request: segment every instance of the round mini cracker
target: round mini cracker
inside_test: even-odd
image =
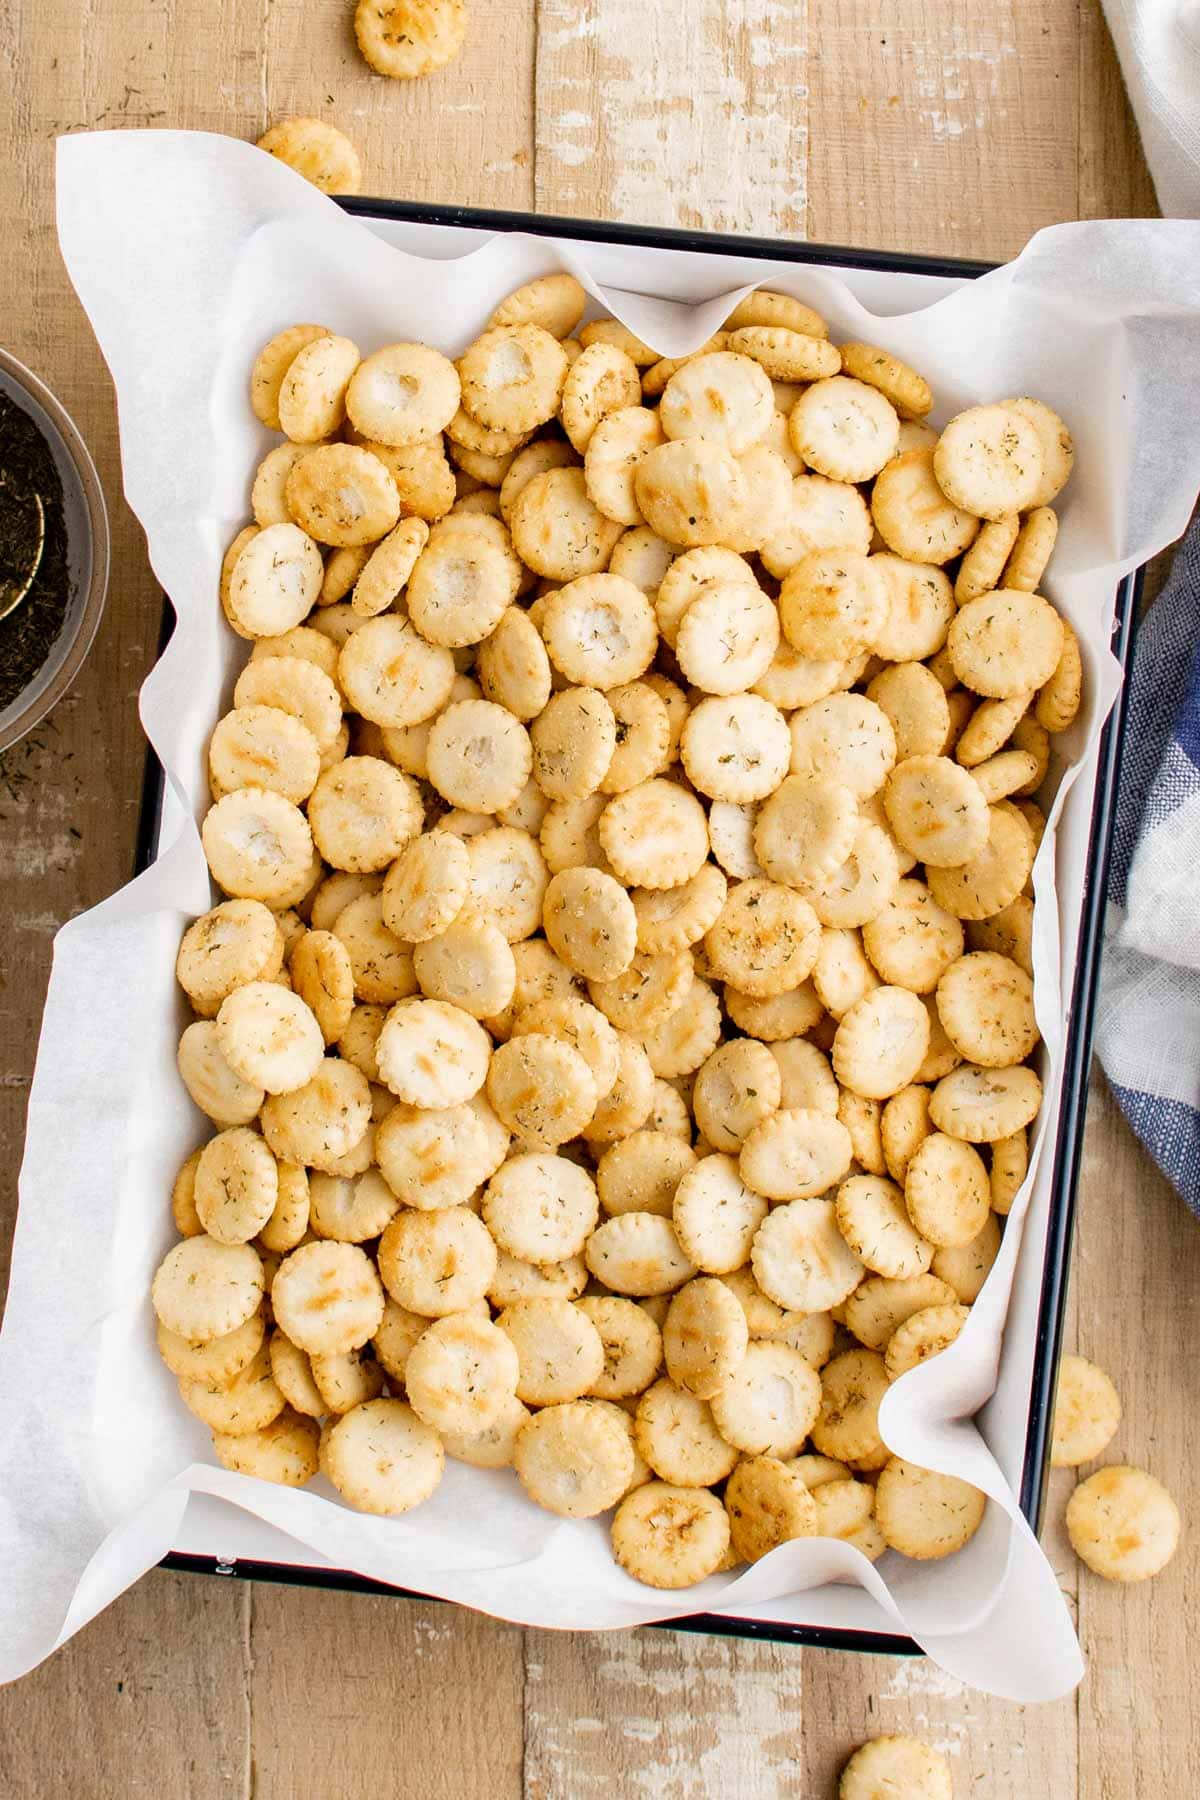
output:
[[[919,997],[905,988],[885,985],[873,989],[847,1011],[837,1027],[832,1054],[834,1071],[842,1084],[864,1098],[880,1100],[890,1097],[915,1079],[929,1046],[929,1017]]]
[[[811,1107],[779,1110],[748,1134],[739,1156],[739,1173],[748,1186],[771,1200],[810,1200],[822,1195],[848,1173],[852,1155],[851,1137],[841,1121]],[[823,1310],[817,1305],[802,1310]]]
[[[461,1104],[480,1091],[486,1078],[490,1056],[490,1039],[476,1020],[456,1006],[438,1000],[412,999],[393,1007],[383,1025],[375,1049],[381,1080],[401,1099],[417,1107],[440,1108]]]
[[[616,723],[613,709],[603,693],[589,686],[569,686],[552,695],[538,717],[530,725],[533,779],[550,800],[586,797],[598,789],[611,760],[616,743]]]
[[[232,1471],[291,1487],[302,1486],[318,1472],[318,1429],[315,1423],[286,1407],[269,1424],[258,1430],[239,1435],[213,1431],[213,1447],[221,1466]]]
[[[526,728],[505,709],[482,699],[457,702],[447,707],[435,720],[430,733],[427,752],[428,780],[452,806],[483,813],[493,813],[513,802],[530,776],[533,753]]]
[[[774,411],[774,397],[769,380],[758,363],[735,352],[720,351],[687,359],[669,378],[662,392],[659,413],[663,432],[671,439],[701,438],[721,444],[736,455],[762,439]]]
[[[373,1262],[357,1245],[327,1240],[303,1244],[283,1259],[272,1283],[271,1308],[279,1325],[293,1343],[311,1355],[340,1355],[362,1346],[376,1333],[383,1313],[383,1291]]]
[[[735,1158],[718,1154],[705,1157],[680,1178],[672,1204],[672,1217],[680,1247],[698,1268],[710,1274],[728,1274],[741,1267],[748,1261],[755,1234],[768,1212],[768,1201],[743,1183]]]
[[[229,1065],[245,1081],[271,1094],[290,1093],[307,1084],[317,1073],[324,1056],[325,1040],[317,1019],[303,999],[272,981],[259,981],[242,984],[224,999],[216,1018],[217,1041]]]
[[[718,1152],[737,1153],[751,1131],[780,1107],[782,1087],[778,1064],[765,1044],[742,1037],[720,1045],[697,1071],[691,1101],[698,1128]]]
[[[779,600],[780,620],[785,638],[802,655],[812,658],[845,657],[870,647],[886,620],[891,597],[883,577],[869,558],[847,549],[815,550],[797,561],[784,578]]]
[[[1005,402],[972,407],[955,416],[942,432],[934,452],[934,472],[939,485],[953,503],[985,519],[1002,519],[1034,506],[1043,479],[1044,459],[1039,433],[1025,416]]]
[[[421,830],[423,811],[418,791],[412,779],[380,758],[366,755],[348,756],[323,773],[308,803],[308,819],[315,845],[330,866],[356,873],[372,873],[386,868]]]
[[[1007,801],[988,807],[988,838],[982,847],[963,863],[950,867],[927,866],[927,880],[931,893],[941,907],[966,921],[991,919],[1016,901],[1031,873],[1036,847],[1032,829],[1022,814]]]
[[[612,798],[604,808],[598,826],[601,844],[617,877],[629,887],[664,888],[677,887],[698,873],[708,854],[708,832],[704,811],[699,802],[675,782],[654,778]]]
[[[851,1465],[872,1462],[887,1451],[878,1432],[878,1408],[889,1384],[882,1356],[868,1349],[852,1349],[833,1358],[821,1372],[822,1396],[820,1412],[811,1431],[812,1444],[820,1454]]]
[[[600,420],[590,435],[585,456],[585,484],[592,503],[607,517],[629,527],[641,524],[641,514],[634,495],[634,480],[638,463],[647,450],[663,441],[663,430],[658,414],[645,407],[633,406],[616,410]]]
[[[285,1402],[272,1377],[266,1346],[260,1346],[254,1358],[226,1384],[216,1385],[209,1381],[179,1379],[180,1397],[191,1412],[212,1430],[231,1437],[244,1435],[264,1429],[282,1412]]]
[[[749,1337],[744,1311],[734,1295],[719,1281],[705,1275],[688,1282],[672,1297],[662,1329],[662,1350],[671,1382],[699,1399],[710,1401],[736,1377],[748,1355]],[[722,1431],[728,1441],[734,1442],[728,1431]]]
[[[158,1321],[156,1327],[156,1343],[164,1363],[177,1377],[217,1387],[229,1385],[253,1360],[261,1347],[265,1333],[265,1318],[261,1308],[232,1330],[220,1336],[201,1340],[188,1340]]]
[[[737,1460],[737,1451],[720,1435],[707,1402],[664,1377],[647,1389],[638,1402],[634,1418],[634,1440],[640,1454],[659,1477],[681,1487],[707,1487],[729,1475]]]
[[[1004,1068],[1026,1060],[1040,1039],[1035,1016],[1033,980],[1011,959],[991,951],[973,951],[950,964],[937,983],[937,1008],[948,1037],[965,1060],[986,1067]]]
[[[387,929],[383,921],[381,893],[362,893],[341,909],[334,923],[333,931],[349,957],[356,999],[371,1004],[388,1006],[417,992],[411,948]],[[378,1076],[377,1066],[373,1078]]]
[[[255,1118],[265,1099],[264,1090],[242,1080],[227,1063],[218,1043],[215,1021],[194,1021],[182,1034],[177,1053],[177,1066],[182,1081],[195,1105],[219,1127],[246,1125]]]
[[[1088,1567],[1107,1580],[1127,1583],[1147,1579],[1161,1572],[1174,1555],[1181,1532],[1180,1514],[1172,1497],[1157,1479],[1142,1470],[1125,1465],[1114,1465],[1099,1470],[1076,1488],[1066,1508],[1066,1526],[1073,1550]]]
[[[908,1317],[894,1332],[884,1353],[887,1372],[892,1381],[948,1348],[960,1334],[969,1316],[969,1308],[959,1303],[918,1310]]]
[[[646,451],[638,463],[634,478],[634,497],[643,517],[654,531],[669,542],[689,547],[720,543],[726,535],[730,521],[740,518],[748,506],[749,494],[746,479],[735,457],[720,444],[696,438],[669,440]]]
[[[724,1563],[730,1544],[730,1521],[721,1500],[701,1489],[683,1488],[663,1481],[651,1481],[625,1497],[617,1509],[612,1528],[613,1553],[620,1566],[636,1580],[654,1588],[672,1590],[689,1587],[717,1571]]]
[[[568,1299],[552,1297],[540,1297],[517,1302],[502,1311],[496,1324],[513,1345],[519,1364],[516,1393],[524,1403],[534,1406],[548,1406],[580,1399],[602,1376],[605,1360],[603,1344],[594,1323]]]
[[[485,1123],[470,1103],[442,1109],[415,1108],[402,1102],[392,1106],[376,1128],[375,1157],[384,1180],[400,1201],[421,1211],[465,1204],[493,1171],[494,1155]]]
[[[818,1535],[818,1517],[813,1498],[802,1478],[782,1460],[769,1454],[744,1458],[732,1473],[723,1496],[730,1521],[733,1553],[741,1560],[753,1563],[784,1543],[798,1538]]]
[[[653,657],[658,636],[654,610],[639,587],[619,575],[596,573],[571,580],[548,597],[539,624],[551,662],[571,683],[608,690],[633,681],[647,669]]]
[[[1002,1240],[998,1215],[993,1211],[976,1237],[964,1246],[942,1247],[936,1250],[931,1267],[932,1273],[951,1287],[960,1302],[969,1306],[977,1299],[997,1258]]]
[[[620,1420],[601,1407],[578,1401],[545,1407],[521,1427],[516,1438],[514,1465],[524,1490],[538,1505],[562,1517],[591,1518],[613,1506],[628,1490],[634,1475],[634,1450]]]
[[[405,445],[438,437],[454,417],[459,405],[460,382],[453,364],[439,352],[422,343],[391,343],[360,361],[347,387],[346,410],[352,424],[365,438],[389,444]]]
[[[363,622],[344,644],[338,661],[338,679],[350,705],[366,719],[386,728],[401,728],[417,725],[434,716],[449,700],[454,682],[454,664],[449,650],[423,639],[407,616],[390,612]]]
[[[852,852],[858,821],[858,805],[854,792],[841,781],[807,773],[792,773],[779,782],[760,807],[753,829],[754,850],[766,874],[774,881],[800,887],[832,877]]]
[[[672,1293],[698,1272],[682,1248],[671,1221],[659,1215],[645,1212],[631,1212],[609,1217],[592,1232],[584,1252],[589,1271],[615,1293],[636,1298]]]
[[[695,789],[711,798],[743,803],[764,800],[778,788],[788,770],[791,753],[791,739],[786,721],[777,707],[755,694],[747,693],[703,699],[690,713],[680,739],[681,761]]]
[[[1051,1467],[1075,1467],[1102,1454],[1117,1431],[1122,1415],[1121,1402],[1111,1378],[1095,1364],[1080,1356],[1067,1354],[1062,1357],[1058,1373],[1051,1448]]]
[[[600,1213],[596,1185],[587,1171],[568,1159],[548,1152],[525,1152],[509,1158],[492,1177],[483,1198],[482,1216],[498,1245],[513,1256],[538,1265],[556,1262],[582,1252]]]
[[[751,1261],[755,1277],[763,1292],[783,1308],[807,1313],[825,1311],[845,1300],[863,1278],[864,1264],[840,1234],[834,1201],[805,1197],[774,1207],[755,1233]]]
[[[1074,464],[1074,448],[1070,432],[1061,417],[1042,401],[1028,396],[1019,396],[1004,403],[1032,425],[1041,445],[1043,461],[1042,478],[1029,504],[1033,508],[1043,507],[1053,501],[1069,479]]]
[[[987,844],[988,812],[986,800],[966,770],[943,755],[907,757],[892,770],[884,790],[884,807],[891,828],[901,845],[932,868],[960,867],[982,852]]]
[[[281,430],[279,412],[279,390],[290,365],[299,351],[316,338],[333,335],[326,327],[314,324],[298,324],[286,328],[272,337],[255,358],[250,379],[250,402],[255,415],[269,430]]]
[[[909,1278],[930,1269],[936,1247],[918,1233],[906,1211],[903,1189],[894,1182],[873,1174],[849,1176],[839,1187],[835,1202],[837,1224],[847,1244],[873,1273],[896,1279]]]
[[[387,872],[382,889],[381,907],[384,924],[400,939],[416,945],[438,936],[460,915],[469,892],[471,863],[466,842],[451,833],[434,831],[425,833],[409,842]]]
[[[1062,655],[1065,633],[1062,619],[1050,602],[1037,594],[1004,587],[964,603],[951,623],[946,644],[957,677],[971,690],[988,697],[1010,698],[1042,686],[1052,678]]]
[[[808,901],[786,886],[763,879],[743,882],[731,891],[719,916],[703,939],[715,973],[742,992],[764,998],[790,991],[806,979],[815,963],[821,937],[817,916]]]
[[[791,444],[806,466],[831,479],[854,483],[870,481],[898,451],[899,421],[894,406],[880,387],[849,376],[836,374],[829,378],[813,382],[800,396],[788,416],[788,428]]]
[[[941,1753],[915,1738],[902,1735],[889,1735],[872,1739],[856,1750],[844,1767],[839,1781],[838,1800],[883,1800],[887,1795],[906,1800],[952,1800],[952,1779],[949,1765]]]
[[[923,1469],[898,1457],[890,1458],[876,1484],[875,1518],[889,1546],[917,1560],[940,1559],[966,1546],[982,1522],[987,1502],[983,1492],[958,1478]]]
[[[921,993],[932,992],[942,975],[963,956],[964,936],[961,922],[936,904],[923,882],[915,879],[902,879],[878,915],[862,927],[863,949],[883,981]]]
[[[458,918],[435,937],[414,946],[413,970],[424,995],[454,1004],[481,1020],[503,1012],[513,998],[516,980],[515,962],[508,941],[496,925],[483,917]]]
[[[675,651],[681,670],[690,682],[705,693],[729,696],[753,687],[766,673],[778,648],[780,627],[776,607],[756,584],[716,579],[702,584],[682,615],[676,632]]]
[[[925,1308],[955,1304],[955,1290],[945,1281],[929,1272],[918,1276],[901,1279],[868,1276],[847,1300],[842,1311],[846,1329],[868,1349],[882,1354],[895,1331],[911,1314]]]
[[[487,1095],[500,1120],[526,1144],[552,1147],[578,1135],[589,1123],[599,1097],[590,1067],[581,1054],[568,1042],[544,1033],[529,1033],[509,1040],[495,1049],[487,1073]]]
[[[641,1129],[607,1148],[600,1157],[596,1172],[596,1185],[602,1207],[609,1217],[629,1212],[650,1212],[673,1219],[675,1198],[681,1181],[696,1168],[696,1157],[689,1143],[653,1129]]]
[[[821,1400],[821,1377],[802,1354],[785,1343],[759,1340],[748,1345],[740,1362],[711,1400],[714,1420],[723,1436],[745,1455],[768,1455],[786,1459],[799,1453],[819,1412]]]
[[[273,971],[279,947],[274,916],[260,901],[240,899],[221,902],[193,922],[184,934],[176,960],[176,975],[195,1011],[205,1018],[214,1017],[226,996],[245,982],[264,979]]]
[[[728,895],[728,883],[721,869],[712,863],[706,863],[685,882],[667,889],[635,889],[630,896],[637,919],[637,949],[653,954],[689,947],[700,941],[719,915]]]
[[[589,1389],[589,1395],[613,1401],[632,1398],[642,1393],[654,1380],[662,1364],[663,1342],[659,1326],[636,1301],[609,1295],[584,1296],[577,1303],[578,1309],[592,1322],[601,1338],[605,1357],[603,1370]]]
[[[312,735],[323,755],[336,743],[343,723],[342,698],[328,668],[290,649],[286,652],[253,657],[240,673],[234,691],[234,707],[268,706],[295,715]]]
[[[223,1131],[205,1145],[196,1166],[193,1198],[196,1215],[202,1229],[217,1242],[230,1245],[248,1243],[271,1218],[278,1196],[278,1174],[275,1159],[258,1134],[242,1126]]]
[[[871,496],[871,516],[888,549],[911,562],[945,565],[968,548],[978,532],[980,521],[976,514],[953,503],[939,485],[934,471],[935,447],[923,446],[900,452],[878,473]]]
[[[250,786],[225,795],[207,811],[200,830],[206,860],[217,884],[231,897],[284,905],[313,865],[313,839],[309,822],[295,805],[276,792]]]
[[[558,465],[533,474],[512,500],[508,516],[514,547],[525,564],[547,580],[567,582],[604,571],[622,528],[620,523],[607,517],[594,505],[587,492],[584,471],[578,467]]]
[[[392,531],[400,517],[400,498],[390,471],[380,459],[359,444],[319,443],[291,467],[285,483],[285,499],[289,516],[317,542],[335,546],[359,546],[374,543]],[[236,590],[230,595],[237,610]],[[239,559],[235,583],[244,559]],[[318,340],[313,350],[329,340]]]
[[[972,1241],[984,1226],[990,1209],[990,1191],[987,1170],[979,1154],[971,1145],[937,1130],[924,1139],[910,1159],[906,1171],[904,1192],[906,1209],[915,1227],[925,1239],[937,1246],[962,1246]]]
[[[510,1339],[493,1323],[468,1311],[437,1318],[418,1338],[406,1360],[404,1380],[407,1397],[418,1417],[438,1431],[469,1435],[485,1430],[499,1417],[514,1394],[519,1376],[518,1357]]]
[[[204,1234],[197,1234],[174,1246],[162,1260],[153,1279],[150,1298],[161,1325],[190,1344],[204,1343],[234,1332],[259,1310],[263,1292],[263,1262],[250,1244],[224,1245]]]
[[[383,1231],[378,1248],[378,1270],[387,1293],[406,1311],[434,1318],[465,1311],[484,1299],[496,1269],[496,1247],[483,1221],[465,1205],[427,1211],[401,1209]]]
[[[476,670],[484,698],[503,706],[524,723],[535,720],[544,710],[550,698],[552,685],[551,667],[543,641],[532,620],[519,606],[509,605],[478,649],[476,655]]]
[[[396,1399],[375,1399],[357,1406],[341,1416],[322,1438],[320,1466],[339,1493],[358,1511],[389,1516],[405,1512],[429,1498],[441,1479],[445,1457],[437,1434],[419,1419],[411,1407]]]
[[[597,340],[586,345],[569,367],[563,386],[560,414],[562,425],[573,448],[582,456],[586,453],[593,431],[606,416],[621,409],[638,406],[642,397],[637,365],[621,346]]]
[[[488,321],[489,326],[536,324],[560,340],[570,335],[578,326],[586,306],[586,291],[574,276],[564,271],[555,271],[535,278],[517,288],[496,307]]]
[[[598,1008],[571,994],[565,993],[560,995],[548,995],[519,1010],[514,1016],[509,1036],[516,1037],[530,1032],[543,1033],[562,1038],[581,1054],[592,1072],[598,1094],[607,1094],[616,1079],[619,1067],[619,1042],[615,1028]]]
[[[790,764],[792,773],[836,780],[849,789],[861,803],[881,788],[896,761],[896,742],[890,721],[885,711],[863,694],[837,692],[796,710],[789,721],[792,749]]]
[[[311,732],[293,715],[274,707],[238,707],[220,718],[209,741],[208,764],[210,785],[215,798],[240,788],[255,787],[270,789],[299,805],[309,796],[321,771],[321,752]]]
[[[1035,1071],[1027,1067],[991,1069],[965,1063],[938,1081],[930,1101],[930,1115],[938,1129],[970,1143],[993,1143],[999,1139],[1009,1139],[1032,1121],[1041,1106],[1042,1082]]]

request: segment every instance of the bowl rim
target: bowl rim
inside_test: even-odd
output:
[[[0,753],[10,748],[45,718],[74,683],[93,644],[106,604],[110,564],[110,535],[107,508],[101,481],[86,443],[66,409],[40,377],[0,345],[0,369],[44,411],[78,477],[83,494],[90,534],[91,564],[88,587],[76,625],[46,686],[25,704],[0,731]]]

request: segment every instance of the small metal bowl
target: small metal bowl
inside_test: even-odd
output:
[[[46,439],[62,483],[71,591],[64,622],[47,658],[22,691],[0,713],[0,752],[8,748],[40,722],[73,684],[92,645],[104,608],[108,583],[110,546],[108,519],[102,488],[87,446],[64,408],[40,379],[0,347],[0,390],[32,418]]]

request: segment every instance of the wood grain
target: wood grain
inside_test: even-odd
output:
[[[385,1794],[396,1800],[461,1800],[467,1792],[497,1800],[521,1800],[523,1758],[521,1632],[515,1627],[443,1605],[264,1585],[252,1589],[250,1705],[250,1790],[255,1800],[291,1800],[310,1792],[351,1797]]]
[[[169,124],[256,137],[267,123],[300,111],[335,119],[358,143],[371,193],[1003,258],[1055,219],[1152,212],[1153,197],[1096,0],[900,0],[881,14],[865,0],[476,0],[464,56],[428,81],[396,85],[368,72],[353,47],[349,0],[216,0],[194,7],[116,0],[81,10],[66,0],[10,0],[0,11],[0,64],[13,72],[0,126],[0,230],[23,251],[0,261],[0,319],[6,344],[40,371],[74,413],[98,460],[113,514],[115,580],[103,631],[81,684],[34,737],[0,761],[0,1145],[0,1258],[6,1258],[24,1106],[54,929],[125,879],[132,853],[143,746],[133,700],[156,643],[160,603],[137,527],[121,501],[111,386],[59,263],[53,228],[53,138],[63,130]],[[149,1794],[200,1800],[304,1800],[381,1791],[416,1800],[708,1799],[833,1795],[836,1772],[855,1742],[882,1730],[912,1730],[947,1749],[959,1796],[1115,1800],[1200,1792],[1197,1710],[1188,1679],[1185,1599],[1200,1575],[1194,1536],[1161,1582],[1126,1593],[1079,1574],[1060,1527],[1071,1475],[1054,1480],[1045,1541],[1078,1615],[1090,1673],[1080,1694],[1055,1707],[1021,1710],[962,1691],[923,1662],[857,1658],[658,1631],[586,1638],[527,1632],[435,1605],[159,1574],[147,1579],[31,1678],[0,1693],[0,1793],[15,1800]],[[1081,1348],[1111,1369],[1126,1400],[1116,1451],[1154,1468],[1186,1503],[1200,1446],[1180,1348],[1196,1341],[1200,1238],[1100,1090],[1091,1109],[1071,1318]]]
[[[18,1684],[0,1688],[0,1792],[9,1800],[110,1800],[245,1800],[249,1793],[250,1654],[247,1629],[252,1595],[245,1585],[155,1571],[122,1596],[57,1655]]]

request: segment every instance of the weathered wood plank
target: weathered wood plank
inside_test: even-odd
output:
[[[256,1800],[298,1800],[303,1794],[390,1795],[396,1800],[520,1800],[523,1753],[521,1632],[470,1612],[430,1603],[263,1585],[253,1590],[250,1643],[251,1776],[248,1793]]]
[[[52,1659],[16,1685],[0,1688],[0,1792],[9,1800],[91,1800],[118,1795],[131,1800],[244,1800],[249,1791],[249,1668],[247,1634],[250,1591],[244,1584],[157,1571],[125,1594]]]

